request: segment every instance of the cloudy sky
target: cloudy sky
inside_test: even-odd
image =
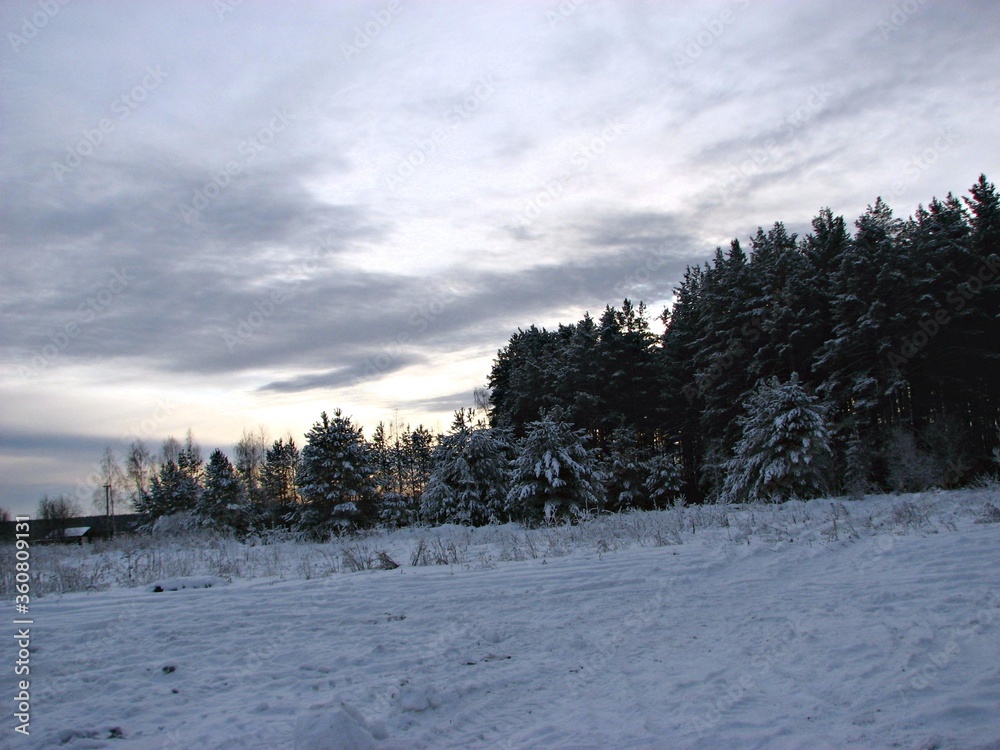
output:
[[[230,447],[247,427],[300,438],[324,409],[342,408],[368,429],[391,416],[441,429],[487,378],[492,358],[518,326],[570,322],[629,296],[662,311],[686,264],[703,261],[715,247],[779,220],[801,232],[824,205],[852,220],[881,194],[904,216],[936,194],[964,193],[982,171],[995,181],[1000,172],[996,132],[1000,119],[1000,6],[993,2],[763,2],[602,2],[274,2],[227,0],[175,3],[6,0],[0,14],[0,507],[31,512],[42,493],[77,492],[107,444],[120,452],[137,436],[153,445],[191,429],[204,448]]]

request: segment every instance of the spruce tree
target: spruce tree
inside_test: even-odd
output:
[[[456,418],[452,433],[442,438],[433,453],[433,467],[421,498],[421,518],[426,523],[457,523],[477,526],[506,521],[505,502],[508,483],[507,469],[512,450],[509,434],[506,430],[470,424],[465,418]]]
[[[152,520],[162,516],[196,511],[203,489],[203,462],[199,447],[195,444],[189,431],[184,446],[172,438],[164,440],[162,455],[168,458],[160,466],[158,474],[152,478],[148,501],[140,504],[140,510]]]
[[[675,453],[657,452],[645,462],[646,475],[644,481],[644,486],[648,500],[654,510],[658,510],[682,501],[684,497],[683,477],[682,466],[679,454]]]
[[[756,500],[780,502],[792,499],[806,499],[820,495],[827,487],[825,465],[830,453],[830,437],[822,409],[814,396],[802,386],[796,373],[787,383],[780,383],[775,377],[760,383],[744,406],[746,412],[737,420],[743,434],[726,466],[726,476],[720,498],[721,502],[742,502]]]
[[[205,485],[200,497],[196,511],[202,524],[216,528],[230,528],[240,532],[246,531],[250,521],[244,488],[230,460],[222,451],[217,449],[211,455],[205,474]]]
[[[604,491],[607,509],[614,512],[632,509],[648,509],[649,501],[646,484],[648,469],[644,461],[647,451],[641,449],[637,439],[635,429],[631,427],[619,427],[614,434],[602,472],[604,479]]]
[[[665,327],[659,357],[661,362],[663,390],[660,421],[665,432],[680,445],[685,493],[691,499],[700,498],[698,482],[705,446],[699,423],[705,384],[698,381],[694,358],[698,346],[704,277],[701,266],[687,267],[681,286],[675,289],[675,300],[672,307],[664,310],[661,319]]]
[[[356,426],[337,408],[331,420],[325,411],[306,436],[307,443],[302,450],[297,482],[305,507],[300,520],[301,527],[321,534],[331,530],[343,531],[369,524],[376,519],[376,488],[374,478],[375,470],[370,447],[364,439],[361,428]]]
[[[582,517],[600,509],[603,499],[596,453],[586,447],[587,435],[562,419],[559,413],[551,413],[527,426],[528,432],[520,444],[518,454],[511,467],[511,486],[507,498],[507,505],[512,517],[531,523]]]

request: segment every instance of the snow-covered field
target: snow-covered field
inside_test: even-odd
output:
[[[190,553],[185,576],[122,587],[120,565],[138,565],[141,550],[39,552],[38,566],[93,566],[80,576],[101,585],[90,593],[48,594],[32,601],[31,736],[15,735],[10,710],[0,732],[0,747],[21,748],[566,748],[1000,748],[1000,522],[1000,494],[994,489],[751,508],[690,508],[604,519],[582,527],[525,531],[517,528],[408,530],[371,536],[364,543],[257,547]],[[351,558],[382,552],[403,565],[396,569],[349,572]],[[185,554],[164,541],[158,565],[172,575]],[[0,687],[9,699],[16,695],[12,668],[4,667]]]

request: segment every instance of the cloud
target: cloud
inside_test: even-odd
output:
[[[563,3],[404,4],[353,56],[343,53],[382,6],[378,3],[241,3],[220,14],[214,5],[66,4],[22,46],[9,40],[40,7],[32,0],[0,5],[0,195],[0,354],[5,392],[37,400],[33,424],[10,424],[8,429],[58,436],[63,416],[52,406],[70,382],[95,404],[111,397],[108,383],[191,389],[190,420],[225,420],[235,412],[252,424],[358,381],[381,384],[380,395],[353,390],[373,412],[390,389],[405,395],[412,372],[459,372],[456,361],[474,351],[496,351],[519,325],[572,321],[624,299],[668,300],[686,265],[702,261],[716,244],[779,220],[800,228],[823,206],[851,215],[898,183],[897,211],[1000,172],[992,126],[1000,112],[994,72],[1000,64],[1000,7],[988,2],[924,3]],[[415,421],[453,408],[471,388],[447,377],[408,403]],[[37,451],[85,466],[95,458],[92,444],[31,441]],[[907,164],[931,145],[941,127],[955,130],[954,143],[913,178]],[[553,180],[571,176],[530,222],[516,220]],[[394,190],[386,182],[405,161],[408,175]],[[621,133],[598,144],[608,122],[620,123]],[[23,466],[3,481],[27,487]]]

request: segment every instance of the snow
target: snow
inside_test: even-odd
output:
[[[987,748],[1000,744],[1000,523],[991,523],[997,490],[733,508],[688,508],[611,519],[591,527],[537,531],[536,546],[553,552],[501,563],[499,542],[517,528],[435,531],[473,539],[465,564],[413,567],[402,548],[426,530],[408,530],[382,540],[401,568],[332,574],[321,578],[252,578],[195,590],[183,585],[168,595],[131,587],[32,599],[31,738],[0,736],[0,747],[274,749],[531,748]],[[658,546],[639,534],[631,545],[613,530],[678,518],[677,542]],[[12,670],[4,670],[0,690],[15,695]]]
[[[355,709],[345,704],[340,707],[325,711],[313,711],[298,719],[295,729],[293,746],[295,750],[378,750],[378,740],[387,738],[384,726],[373,726]]]

